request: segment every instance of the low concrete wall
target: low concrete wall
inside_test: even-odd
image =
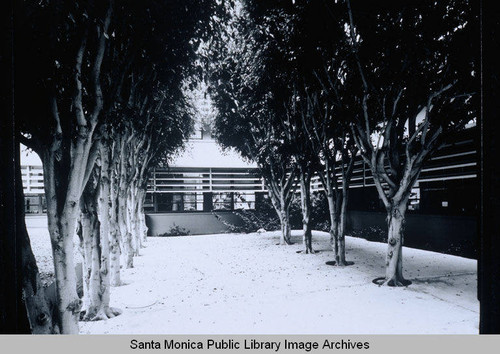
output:
[[[406,214],[405,237],[404,244],[409,247],[412,247],[457,255],[470,258],[477,258],[477,247],[478,243],[477,230],[477,218],[472,216],[454,216],[436,215]],[[386,214],[381,212],[348,211],[347,230],[352,231],[366,230],[367,235],[371,232],[367,229],[375,227],[387,232]],[[382,242],[386,240],[381,237],[377,237],[376,233],[368,235],[373,240]]]
[[[405,246],[445,253],[471,258],[477,258],[477,221],[475,217],[467,216],[452,216],[407,214],[405,228]],[[149,229],[148,235],[157,236],[169,232],[173,227],[178,226],[187,230],[192,235],[212,234],[228,232],[229,228],[223,223],[221,219],[233,225],[239,225],[242,220],[231,212],[216,212],[218,218],[210,212],[176,213],[154,213],[146,215],[146,222]],[[382,212],[349,211],[347,223],[348,234],[365,238],[373,241],[386,242],[387,231],[386,214]]]
[[[146,223],[148,227],[148,236],[157,236],[169,232],[173,227],[177,226],[182,228],[188,230],[190,235],[212,234],[228,232],[229,228],[211,212],[195,212],[191,213],[152,213],[146,215]],[[231,212],[216,212],[216,215],[221,219],[233,225],[237,225],[241,223],[241,219]]]

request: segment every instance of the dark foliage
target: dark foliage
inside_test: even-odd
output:
[[[239,210],[232,212],[241,219],[241,223],[236,224],[232,224],[219,218],[229,229],[233,233],[252,233],[260,230],[271,231],[275,231],[280,229],[280,222],[277,214],[269,199],[265,199],[259,204],[256,209],[246,210]],[[330,226],[329,224],[328,205],[326,199],[322,193],[312,195],[311,225],[313,230],[328,231]],[[296,195],[293,199],[290,208],[290,224],[293,229],[302,229],[302,215],[300,201],[300,197]]]
[[[157,236],[163,237],[184,236],[190,235],[190,231],[178,225],[176,225],[175,222],[168,232],[163,233]]]

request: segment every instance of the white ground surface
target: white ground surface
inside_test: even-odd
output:
[[[277,246],[278,233],[237,235],[231,234],[162,238],[150,238],[140,257],[135,258],[135,268],[123,270],[122,277],[126,285],[112,289],[112,306],[123,309],[123,314],[107,321],[80,323],[81,333],[86,334],[453,334],[478,334],[479,304],[476,298],[476,260],[407,248],[403,249],[405,276],[414,283],[406,288],[379,287],[371,282],[373,278],[384,275],[385,245],[351,237],[346,239],[348,259],[356,263],[352,266],[341,268],[325,265],[333,256],[328,246],[328,234],[320,232],[314,232],[313,245],[320,253],[309,255],[295,252],[302,249],[300,232],[296,231],[293,238],[297,243],[291,246]],[[31,228],[36,258],[45,231]]]

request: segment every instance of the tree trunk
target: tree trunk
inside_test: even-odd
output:
[[[122,148],[119,152],[120,160],[118,182],[118,192],[117,196],[118,204],[118,211],[117,220],[121,238],[122,252],[121,263],[125,264],[126,268],[133,268],[133,254],[132,235],[129,228],[128,205],[129,195],[127,181],[127,165],[126,156],[128,155],[125,142],[123,139],[121,143]]]
[[[339,224],[337,216],[336,205],[336,199],[333,193],[328,192],[327,195],[327,199],[329,208],[330,224],[330,243],[334,252],[335,260],[337,265],[338,263],[339,252],[338,245],[339,245],[338,240],[338,231],[339,229],[338,224]]]
[[[273,206],[277,213],[280,220],[281,232],[279,245],[291,245],[291,230],[289,216],[289,206],[286,202],[285,190],[276,188],[273,190],[270,189],[273,188],[272,183],[268,183],[269,193],[271,200]]]
[[[109,158],[109,148],[101,144],[100,154],[101,158],[101,176],[99,186],[98,209],[98,217],[100,224],[100,238],[101,254],[100,265],[101,291],[102,305],[95,317],[97,319],[104,319],[114,317],[122,312],[120,310],[110,307],[110,286],[111,254],[110,250],[114,245],[110,246],[113,242],[110,231],[110,190],[111,186],[109,169],[110,165]]]
[[[109,167],[109,156],[107,148],[100,144],[100,168],[95,170],[85,189],[81,199],[81,224],[80,235],[84,259],[83,284],[84,292],[81,319],[85,321],[92,321],[108,319],[121,313],[121,311],[110,307],[110,284],[109,271],[110,267],[109,224],[110,190]]]
[[[300,180],[301,182],[301,201],[302,211],[303,219],[302,217],[303,229],[303,244],[305,248],[305,254],[314,253],[312,246],[312,232],[310,224],[311,196],[310,198],[310,184],[311,178],[310,174],[301,172]]]
[[[144,208],[144,204],[146,192],[144,188],[141,188],[139,194],[138,202],[139,206],[138,205],[139,219],[139,230],[142,241],[141,243],[142,247],[145,247],[145,243],[147,242],[147,235],[148,229],[146,223],[145,213]]]
[[[403,231],[405,219],[406,204],[404,201],[399,203],[394,203],[388,213],[387,221],[388,223],[388,246],[386,258],[386,275],[383,284],[390,286],[405,286],[411,283],[403,277],[402,253],[403,239]]]
[[[127,227],[131,236],[131,246],[133,251],[132,254],[134,256],[140,256],[140,240],[138,226],[138,215],[137,194],[137,190],[136,183],[134,180],[129,187],[128,193],[127,204]]]
[[[120,139],[115,137],[115,141],[111,150],[111,165],[109,170],[110,182],[110,202],[109,221],[110,249],[110,268],[111,272],[110,277],[110,282],[111,286],[121,286],[121,260],[122,246],[121,242],[122,238],[120,232],[118,217],[119,209],[118,197],[119,185],[119,178],[121,171],[120,165],[121,163],[121,156],[120,154],[123,149]]]
[[[281,209],[279,213],[279,215],[281,226],[280,245],[288,245],[292,244],[291,239],[291,230],[288,210],[285,210]]]
[[[342,200],[339,212],[338,223],[338,233],[337,240],[338,244],[337,248],[338,250],[337,257],[336,261],[338,266],[346,266],[354,263],[346,261],[345,242],[345,230],[347,213],[348,193],[348,188],[345,181],[342,190]]]
[[[74,259],[73,236],[75,231],[76,219],[76,210],[71,210],[61,215],[55,214],[50,215],[48,224],[49,232],[51,236],[56,286],[56,301],[58,312],[60,332],[64,334],[78,334],[79,330],[78,324],[81,301],[77,295],[76,286],[77,284]],[[52,193],[46,191],[47,200],[53,197]]]
[[[128,269],[133,267],[133,257],[131,245],[131,235],[128,231],[127,218],[127,200],[128,196],[126,183],[127,177],[125,156],[126,156],[125,146],[122,140],[122,148],[120,152],[120,160],[118,176],[117,205],[117,222],[120,238],[121,251],[120,264],[124,264]]]
[[[100,247],[99,236],[100,230],[96,207],[95,190],[87,190],[82,197],[81,228],[82,253],[84,261],[83,264],[83,287],[84,291],[83,298],[83,302],[81,312],[81,319],[85,321],[94,320],[102,305],[100,270]]]
[[[120,243],[121,237],[119,228],[118,223],[118,197],[116,191],[117,187],[115,183],[110,186],[110,192],[111,206],[109,214],[109,226],[110,248],[110,282],[111,286],[118,286],[122,285],[121,278],[121,264],[120,260],[121,256],[121,250]]]
[[[43,162],[45,192],[47,204],[48,227],[51,239],[56,283],[56,292],[59,326],[62,334],[75,334],[79,332],[78,324],[81,301],[77,293],[77,282],[75,269],[73,240],[76,229],[76,224],[79,212],[79,204],[85,181],[89,160],[92,127],[87,130],[82,127],[77,139],[72,143],[69,156],[52,147],[45,149],[40,156]],[[64,163],[60,162],[61,156],[65,158]]]
[[[143,207],[144,195],[141,188],[137,186],[136,191],[135,210],[137,242],[139,248],[144,248],[145,246],[144,244],[146,240],[144,225],[144,209]],[[139,250],[138,253],[139,255]]]
[[[79,210],[79,203],[88,166],[91,143],[90,137],[92,129],[87,130],[81,127],[82,131],[79,134],[77,140],[72,143],[69,156],[63,154],[58,150],[50,147],[41,152],[41,158],[43,162],[45,192],[47,204],[48,229],[50,234],[53,256],[56,285],[56,303],[58,310],[58,322],[61,333],[66,334],[78,334],[79,330],[78,324],[81,305],[81,301],[77,293],[77,283],[74,258],[74,246],[73,241]],[[64,156],[64,163],[58,162]]]
[[[17,228],[17,233],[18,242],[21,243],[21,252],[20,256],[22,264],[21,272],[23,277],[23,295],[29,322],[31,334],[51,334],[58,333],[58,329],[54,325],[53,320],[54,312],[53,305],[45,295],[45,290],[41,281],[36,261],[32,252],[28,235],[26,229],[21,229]],[[22,223],[25,223],[23,218]]]
[[[19,145],[16,140],[16,126],[14,118],[14,98],[21,95],[14,95],[14,68],[19,69],[20,65],[14,66],[14,11],[15,3],[10,1],[3,3],[2,20],[3,33],[0,58],[0,69],[2,76],[1,114],[0,125],[0,185],[0,290],[0,333],[11,334],[30,333],[30,327],[23,294],[23,278],[29,276],[24,274],[20,254],[26,244],[21,244],[24,238],[21,234],[24,221],[24,198],[22,194],[22,183],[20,175],[20,164]]]
[[[136,250],[136,255],[139,256],[140,254],[140,249],[144,247],[143,244],[143,239],[141,223],[140,213],[140,208],[139,193],[138,189],[137,189],[135,201],[134,206],[134,215],[135,223],[134,221],[135,230],[134,232],[135,236],[136,244],[135,242]]]
[[[76,290],[77,285],[74,258],[74,251],[73,238],[75,231],[78,209],[78,201],[79,195],[78,191],[67,191],[68,197],[64,204],[62,211],[58,209],[57,202],[58,198],[56,190],[56,171],[54,167],[55,161],[55,157],[53,152],[47,152],[43,160],[45,192],[47,203],[48,229],[51,239],[55,275],[56,291],[56,304],[58,311],[58,318],[59,331],[64,334],[78,334],[79,330],[78,324],[81,302]],[[72,199],[68,199],[71,195]]]
[[[122,240],[121,244],[123,245],[122,252],[122,258],[123,262],[127,268],[133,268],[133,258],[132,235],[129,229],[127,219],[127,194],[125,189],[120,188],[118,199],[118,224]]]
[[[22,281],[23,297],[30,328],[31,334],[51,334],[58,333],[58,329],[53,326],[55,325],[53,318],[55,310],[49,300],[45,295],[45,290],[41,281],[39,272],[31,246],[30,241],[25,222],[24,197],[20,166],[16,163],[15,171],[16,185],[15,195],[16,201],[16,234],[17,246],[19,258],[16,262],[20,262],[19,273],[22,277]]]
[[[126,209],[126,215],[125,219],[126,221],[127,231],[130,235],[130,245],[131,253],[132,257],[136,256],[135,237],[134,233],[135,231],[133,216],[134,201],[133,194],[133,183],[128,186],[127,190]]]

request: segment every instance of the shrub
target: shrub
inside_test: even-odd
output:
[[[255,210],[237,210],[232,213],[238,215],[242,222],[237,225],[230,223],[214,213],[215,217],[227,227],[231,233],[251,233],[262,229],[269,231],[280,230],[281,227],[278,215],[271,203],[270,199],[267,198],[258,203]],[[326,199],[322,193],[312,194],[311,221],[312,228],[316,230],[328,231],[330,226],[329,221],[329,217],[328,204]],[[302,215],[300,198],[300,194],[296,194],[293,198],[290,208],[290,224],[293,229],[302,229]]]
[[[240,210],[233,212],[237,215],[242,219],[243,223],[242,227],[249,232],[255,232],[258,230],[263,229],[267,231],[272,231],[281,229],[280,222],[278,216],[274,210],[267,212],[252,210]]]
[[[330,220],[328,202],[324,194],[325,193],[313,193],[311,196],[311,207],[310,222],[312,230],[327,231],[328,233],[330,226]],[[302,229],[302,215],[300,194],[295,194],[290,210],[290,222],[293,229]]]
[[[222,218],[217,213],[213,213],[215,217],[229,229],[228,232],[233,233],[250,233],[255,232],[261,229],[265,229],[266,231],[279,230],[280,228],[280,224],[279,219],[274,210],[237,210],[232,212],[242,220],[237,224],[233,224]]]
[[[161,237],[181,236],[186,236],[190,234],[189,230],[186,229],[179,226],[174,223],[172,227],[171,227],[169,231],[159,235]]]
[[[328,203],[327,199],[324,193],[316,193],[312,195],[311,225],[314,230],[324,231],[328,232],[330,228],[330,217]]]

